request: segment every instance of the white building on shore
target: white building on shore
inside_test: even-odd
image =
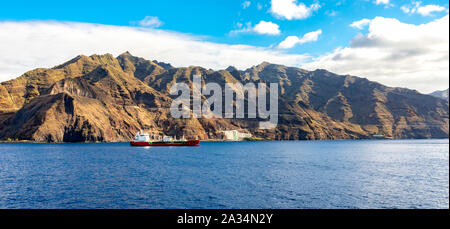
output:
[[[222,131],[226,140],[238,141],[243,139],[245,138],[249,138],[253,136],[249,133],[243,133],[236,130],[230,130],[228,131]]]

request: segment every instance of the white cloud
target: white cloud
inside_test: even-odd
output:
[[[375,4],[376,3],[378,5],[382,4],[387,5],[389,4],[390,0],[376,0]]]
[[[257,9],[260,10],[263,8],[262,4],[261,3],[257,3]]]
[[[162,24],[163,26],[163,22],[158,19],[160,18],[153,16],[146,16],[145,18],[138,22],[139,25],[143,27],[147,27],[156,28],[161,26]]]
[[[429,16],[431,13],[436,12],[440,12],[445,10],[445,8],[441,6],[437,5],[425,5],[427,6],[420,7],[417,9],[417,13],[421,14],[423,16]]]
[[[385,8],[393,7],[395,5],[391,3],[390,4],[390,0],[376,0],[375,3],[377,5],[384,5],[384,9]]]
[[[404,13],[410,13],[411,11],[411,9],[406,6],[401,6],[400,10],[401,9]]]
[[[282,32],[279,29],[279,25],[276,24],[272,22],[260,21],[258,24],[253,27],[252,27],[251,23],[247,23],[245,28],[241,23],[237,23],[237,25],[239,29],[231,31],[230,34],[245,33],[253,33],[269,35],[278,35]]]
[[[18,76],[29,70],[42,67],[46,68],[56,66],[81,54],[88,55],[110,53],[114,55],[118,55],[123,52],[128,51],[137,56],[167,62],[179,67],[183,66],[196,65],[216,69],[223,69],[230,65],[243,69],[247,68],[265,61],[292,66],[299,66],[311,57],[305,55],[289,54],[267,48],[245,45],[232,45],[222,44],[205,41],[204,38],[156,29],[121,26],[114,26],[84,23],[41,21],[24,21],[20,22],[10,21],[2,21],[0,27],[0,81],[4,81]]]
[[[412,14],[416,13],[421,15],[424,16],[431,16],[433,12],[441,12],[446,10],[446,8],[438,5],[428,5],[422,6],[421,4],[423,3],[416,1],[415,0],[412,4],[412,6],[402,6],[400,9],[405,13]]]
[[[371,20],[369,19],[361,19],[363,20],[356,21],[349,25],[352,27],[359,29],[363,29],[366,25],[370,24]]]
[[[276,24],[271,22],[261,21],[252,29],[257,33],[259,34],[263,34],[276,35],[280,34],[279,26]]]
[[[389,18],[377,17],[371,20],[368,34],[356,36],[351,42],[350,47],[342,48],[337,49],[331,53],[318,58],[313,62],[303,65],[306,69],[311,69],[321,68],[342,74],[350,74],[370,79],[391,86],[407,87],[419,90],[425,93],[438,89],[443,89],[448,88],[449,82],[449,15],[426,24],[416,25],[403,23],[395,19]]]
[[[303,3],[297,3],[297,0],[271,0],[271,6],[270,10],[273,15],[280,18],[284,18],[288,20],[297,19],[304,19],[310,17],[314,11],[317,11],[320,7],[321,6],[317,3],[312,4],[308,7]]]
[[[296,36],[289,36],[277,46],[277,48],[282,49],[288,49],[293,47],[298,44],[301,44],[309,42],[317,41],[319,36],[322,32],[322,30],[318,30],[316,31],[310,32],[305,34],[302,38],[300,38]]]
[[[242,4],[242,8],[244,9],[248,8],[251,4],[251,2],[249,1],[244,1]]]
[[[288,36],[287,38],[280,43],[277,47],[281,49],[288,49],[293,47],[300,42],[300,38],[299,38],[296,36]]]

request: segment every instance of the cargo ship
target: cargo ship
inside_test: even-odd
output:
[[[178,140],[175,138],[168,136],[163,136],[161,139],[160,135],[156,140],[152,138],[150,138],[150,134],[139,131],[136,135],[134,139],[130,143],[131,146],[199,146],[200,142],[200,140],[185,140],[184,136],[180,139]]]

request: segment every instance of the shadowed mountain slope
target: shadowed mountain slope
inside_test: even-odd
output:
[[[400,138],[447,138],[449,133],[448,110],[448,101],[402,88],[391,88],[366,79],[347,75],[338,75],[325,70],[307,71],[302,69],[272,64],[266,62],[243,71],[230,67],[224,70],[215,71],[197,66],[177,68],[163,62],[144,60],[127,52],[115,58],[111,54],[86,56],[81,55],[61,65],[48,69],[37,69],[30,71],[15,79],[0,84],[0,139],[16,139],[46,142],[127,141],[140,129],[146,129],[153,133],[173,135],[204,139],[215,139],[223,137],[221,131],[236,129],[251,133],[258,137],[270,139],[349,139],[370,138],[373,134],[381,132],[387,137]],[[170,103],[176,97],[169,95],[169,88],[175,83],[186,83],[191,86],[194,74],[201,74],[203,83],[216,82],[224,88],[225,83],[279,83],[279,120],[276,128],[269,130],[258,129],[258,119],[209,119],[203,118],[175,119],[170,116]]]

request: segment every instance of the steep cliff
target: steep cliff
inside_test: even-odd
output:
[[[243,71],[230,67],[224,70],[215,71],[196,66],[176,68],[168,64],[136,57],[127,52],[116,58],[109,54],[103,55],[79,56],[63,64],[50,69],[38,69],[30,71],[17,78],[0,84],[0,140],[9,138],[47,142],[111,141],[128,141],[141,128],[157,133],[206,139],[221,138],[221,130],[244,129],[259,137],[271,139],[349,139],[370,138],[374,133],[382,132],[387,136],[395,138],[444,138],[449,136],[448,101],[402,88],[391,88],[366,79],[348,75],[342,76],[324,70],[308,71],[302,69],[272,64],[266,62]],[[258,129],[258,120],[246,118],[240,119],[209,119],[203,118],[175,119],[171,117],[169,107],[174,96],[169,95],[169,89],[173,83],[185,82],[191,85],[194,74],[201,74],[203,83],[215,82],[223,86],[227,83],[279,83],[279,118],[277,128],[269,130]]]

